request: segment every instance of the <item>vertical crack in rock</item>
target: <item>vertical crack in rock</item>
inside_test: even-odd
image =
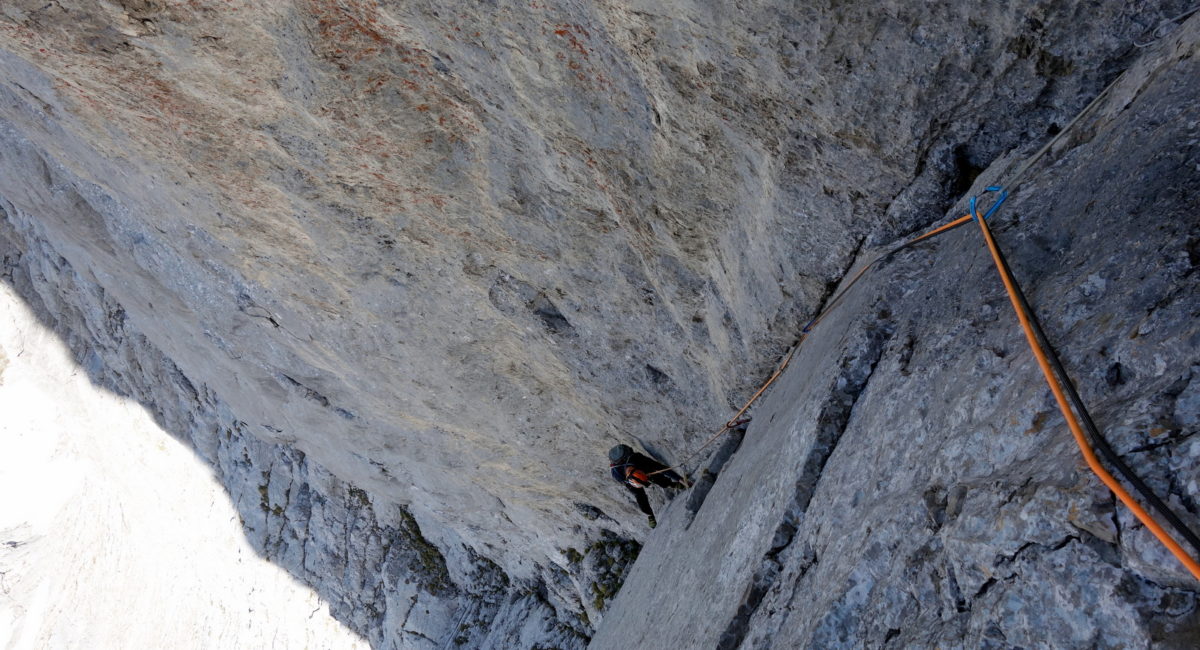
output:
[[[862,335],[865,340],[857,349],[839,360],[840,371],[833,383],[833,389],[820,409],[815,430],[809,451],[802,464],[791,501],[775,531],[768,550],[764,555],[747,588],[737,612],[719,638],[717,650],[732,650],[740,646],[748,631],[751,618],[781,572],[780,554],[790,547],[818,485],[825,466],[835,450],[851,419],[854,409],[866,387],[882,355],[884,347],[894,328],[888,312],[879,312],[876,321],[867,325]],[[818,560],[811,549],[805,548],[801,558],[797,580]]]
[[[19,218],[44,238],[8,277],[62,332],[90,377],[142,402],[220,472],[255,544],[306,581],[377,645],[442,638],[436,627],[456,619],[435,603],[470,604],[464,646],[579,645],[580,639],[552,631],[572,587],[543,555],[556,546],[591,544],[607,514],[570,506],[576,499],[618,512],[590,472],[613,430],[632,429],[645,449],[672,449],[715,413],[788,337],[802,300],[828,302],[847,250],[849,272],[862,246],[913,230],[975,181],[983,165],[1059,129],[1135,56],[1148,64],[1095,124],[1073,129],[1049,153],[1073,156],[1071,165],[1041,165],[1053,202],[1014,196],[1059,234],[1020,227],[1026,244],[1107,273],[1096,252],[1121,241],[1124,292],[1166,296],[1141,307],[1114,296],[1104,323],[1066,301],[1081,340],[1133,327],[1105,384],[1131,393],[1196,348],[1182,324],[1191,285],[1144,264],[1156,249],[1177,253],[1156,266],[1191,273],[1200,256],[1195,232],[1162,235],[1196,191],[1195,18],[1167,39],[1153,27],[1189,5],[1168,3],[939,3],[893,10],[885,22],[854,2],[812,8],[766,3],[687,13],[630,11],[603,3],[475,3],[452,16],[415,3],[307,1],[282,12],[248,3],[234,15],[200,3],[27,1],[0,12],[0,191],[37,216]],[[766,497],[788,504],[767,551],[725,645],[741,644],[770,583],[817,558],[793,540],[874,365],[864,353],[846,360],[834,395],[807,403],[822,415],[794,488]],[[437,561],[421,562],[420,529],[394,520],[387,504],[422,500],[421,522],[439,543],[465,536],[512,571],[541,572],[482,606],[472,585],[444,599],[417,585],[392,536],[412,533],[416,565],[437,578]],[[1181,477],[1194,465],[1195,406],[1176,409],[1193,425],[1165,426],[1166,446],[1127,431],[1120,448]],[[285,428],[311,459],[253,437]],[[318,360],[338,377],[312,376],[296,359]],[[453,570],[472,550],[435,548]],[[1162,480],[1191,510],[1195,489]],[[298,404],[318,419],[270,417]],[[918,629],[897,621],[868,642]],[[943,527],[944,495],[934,495],[932,526]],[[1073,207],[1101,199],[1102,209],[1084,219]],[[495,501],[539,504],[524,516]],[[1015,626],[993,636],[1028,646]],[[1138,53],[1130,45],[1153,35],[1157,44]],[[529,464],[506,463],[518,444]],[[1047,588],[1088,580],[1073,573]],[[501,51],[510,75],[493,74]]]
[[[739,449],[745,436],[745,429],[731,431],[720,447],[712,455],[708,466],[703,469],[689,493],[685,506],[688,513],[686,528],[690,528],[691,523],[715,483],[717,477],[724,466]],[[831,280],[825,284],[814,314],[821,313],[835,294],[839,285],[849,274],[857,262],[867,240],[867,236],[859,236],[850,252],[837,280]],[[882,313],[880,319],[880,324],[887,323],[887,335],[891,333],[891,324],[886,319],[887,313]],[[882,352],[881,346],[870,365],[872,372]],[[663,374],[647,364],[647,368],[658,383],[657,375]],[[911,340],[907,346],[911,355]],[[663,375],[669,383],[670,378]],[[865,388],[866,378],[862,384]]]
[[[689,515],[687,521],[686,528],[690,528],[694,516],[699,510],[715,483],[717,477],[724,466],[733,456],[741,446],[745,436],[745,429],[737,429],[728,433],[726,439],[714,454],[708,465],[701,472],[688,494],[685,507]]]

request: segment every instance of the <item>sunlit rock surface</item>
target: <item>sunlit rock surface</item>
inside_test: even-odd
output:
[[[367,643],[334,619],[315,592],[254,551],[224,488],[188,447],[159,428],[139,404],[93,384],[55,334],[46,327],[6,284],[0,288],[0,450],[5,462],[0,470],[0,490],[5,496],[0,516],[0,639],[6,648],[113,648],[314,647],[367,648]]]
[[[319,591],[335,616],[378,646],[582,646],[600,623],[648,532],[625,492],[604,476],[604,451],[620,440],[675,460],[694,448],[747,397],[862,252],[938,220],[994,160],[1016,161],[1040,147],[1140,54],[1163,20],[1184,12],[1185,3],[717,3],[482,2],[459,5],[341,0],[282,2],[19,2],[0,6],[0,190],[8,281],[62,332],[86,373],[137,401],[216,469],[255,548]],[[901,322],[897,311],[878,331],[826,353],[847,356],[845,396],[871,387],[848,359],[887,354]],[[786,503],[797,479],[780,466],[761,497]],[[811,411],[829,400],[819,393],[784,397]],[[1033,396],[1037,376],[1004,385]],[[1130,174],[1115,167],[1095,173],[1109,184]],[[1151,401],[1158,389],[1129,381],[1130,390]],[[943,353],[968,364],[970,352],[950,346]],[[855,476],[849,494],[882,479]],[[1174,435],[1194,430],[1185,409]],[[1093,156],[1118,163],[1123,149]],[[888,417],[919,422],[910,409]]]

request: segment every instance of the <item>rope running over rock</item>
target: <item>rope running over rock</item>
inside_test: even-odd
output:
[[[791,348],[775,371],[724,426],[678,464],[651,474],[680,469],[719,437],[733,428],[737,422],[786,369],[811,330],[840,303],[849,290],[876,265],[908,247],[973,220],[979,223],[988,247],[1034,354],[1088,466],[1100,479],[1186,568],[1200,581],[1200,564],[1192,557],[1160,526],[1101,464],[1093,449],[1093,444],[1153,508],[1163,516],[1179,535],[1200,551],[1200,539],[1119,457],[1099,432],[1018,285],[987,224],[987,219],[1001,206],[1009,194],[1000,187],[988,187],[985,192],[1001,192],[986,214],[979,214],[976,205],[978,196],[970,200],[971,212],[903,243],[877,256],[862,267],[802,330],[800,338]],[[1124,77],[1123,72],[1071,120],[1064,129],[1024,162],[1011,177],[1011,187],[1018,188],[1027,171],[1099,104]],[[1068,404],[1064,388],[1083,423],[1082,427]],[[1174,18],[1171,22],[1195,12],[1199,7]]]
[[[1026,300],[994,238],[986,218],[975,209],[976,198],[971,200],[972,213],[976,216],[986,243],[1035,358],[1086,462],[1091,470],[1192,574],[1196,579],[1200,581],[1200,564],[1194,559],[1162,528],[1100,463],[1079,422],[1080,418],[1089,423],[1093,439],[1103,440],[1065,373]],[[1113,454],[1108,460],[1121,467],[1128,480],[1132,476],[1144,499],[1155,505],[1179,533],[1200,551],[1200,545],[1195,534],[1187,528],[1170,509]],[[1080,417],[1076,417],[1064,393],[1063,385],[1070,386]],[[1055,374],[1048,356],[1053,358],[1060,375]],[[999,187],[990,187],[987,191],[1001,191]]]

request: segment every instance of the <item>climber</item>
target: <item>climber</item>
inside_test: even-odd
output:
[[[648,517],[648,523],[651,528],[656,527],[656,520],[644,488],[652,484],[667,488],[681,489],[685,487],[682,477],[662,464],[651,458],[635,452],[628,445],[620,444],[609,450],[611,476],[633,493],[639,507]]]

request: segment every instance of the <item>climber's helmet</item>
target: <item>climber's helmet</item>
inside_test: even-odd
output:
[[[608,455],[609,458],[612,463],[619,463],[631,456],[634,451],[628,445],[620,444],[611,448]]]

